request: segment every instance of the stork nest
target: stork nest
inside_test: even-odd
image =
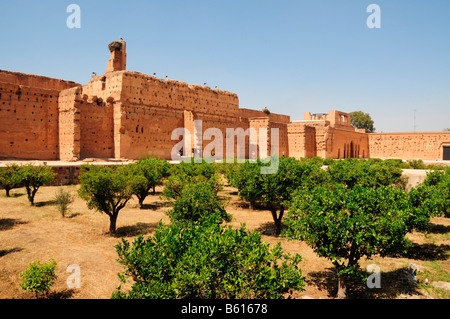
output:
[[[266,106],[262,111],[263,112],[268,115],[271,113]]]
[[[123,45],[121,41],[115,41],[111,42],[108,46],[108,47],[110,51],[111,52],[116,51],[120,51],[122,49],[122,45]]]

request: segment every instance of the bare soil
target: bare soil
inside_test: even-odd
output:
[[[105,215],[88,209],[84,201],[75,196],[75,200],[66,216],[62,217],[54,204],[54,195],[58,187],[49,186],[40,188],[35,199],[36,207],[30,206],[24,189],[15,189],[11,191],[12,197],[8,198],[0,190],[0,299],[22,299],[35,298],[34,294],[23,290],[19,287],[20,279],[19,273],[25,270],[32,261],[39,259],[42,263],[54,258],[58,263],[56,271],[58,277],[48,298],[91,299],[109,299],[120,283],[117,274],[123,270],[116,260],[117,256],[114,246],[123,238],[131,240],[140,233],[150,237],[160,221],[170,223],[165,213],[171,206],[160,198],[162,188],[158,188],[155,195],[150,194],[145,200],[143,209],[139,209],[137,200],[133,198],[119,214],[117,222],[117,236],[112,236],[107,233],[109,226],[109,218]],[[370,264],[377,264],[381,271],[381,289],[368,289],[365,283],[353,283],[350,293],[351,298],[450,298],[448,290],[432,287],[431,282],[449,282],[450,264],[448,256],[450,244],[450,222],[448,218],[440,217],[432,220],[432,230],[426,235],[419,233],[407,234],[414,245],[406,256],[375,257],[371,260],[363,260],[361,264],[363,268]],[[326,259],[318,257],[304,242],[290,240],[273,236],[273,222],[270,212],[262,208],[251,210],[246,203],[240,200],[235,189],[226,185],[220,195],[228,199],[227,210],[233,217],[232,226],[239,227],[241,223],[245,223],[248,230],[260,232],[263,239],[273,245],[280,241],[285,252],[298,253],[302,256],[301,269],[306,279],[305,291],[293,293],[293,298],[334,298],[337,291],[337,282],[332,264]],[[79,265],[81,272],[81,288],[69,289],[66,280],[71,274],[65,270],[70,263]],[[406,269],[411,263],[416,264],[420,271],[417,282],[410,279]],[[62,187],[75,195],[79,186],[71,185]],[[429,284],[425,286],[425,279],[429,279]]]

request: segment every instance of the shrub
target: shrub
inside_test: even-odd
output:
[[[64,217],[70,206],[73,202],[75,198],[71,195],[69,191],[65,191],[62,187],[60,187],[54,196],[55,203],[58,210],[61,214],[63,218]]]
[[[408,160],[407,162],[410,167],[410,168],[415,169],[426,169],[426,165],[424,164],[423,160],[419,159],[415,160]]]
[[[141,236],[137,237],[132,244],[124,239],[115,246],[119,257],[118,261],[126,270],[119,276],[121,283],[112,298],[128,298],[133,299],[144,298],[159,299],[163,298],[180,299],[184,298],[197,299],[272,298],[284,298],[286,293],[290,293],[294,290],[303,291],[304,279],[298,266],[301,259],[300,255],[284,254],[279,243],[274,248],[270,248],[269,244],[262,241],[260,234],[256,232],[248,233],[243,225],[240,229],[212,224],[193,225],[187,228],[180,224],[171,224],[167,226],[160,224],[156,230],[154,235],[145,239]],[[122,286],[129,279],[133,280],[130,291],[123,291]]]
[[[19,285],[22,289],[33,292],[34,292],[37,297],[44,292],[47,296],[50,289],[57,277],[55,273],[55,270],[57,263],[53,258],[49,263],[41,264],[39,260],[37,260],[29,264],[29,266],[24,272],[20,273],[21,281]]]

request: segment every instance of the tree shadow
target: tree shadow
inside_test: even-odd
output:
[[[420,290],[415,279],[410,271],[406,266],[395,270],[380,273],[380,288],[369,288],[366,281],[354,281],[352,284],[351,297],[357,299],[391,299],[396,298],[400,295],[421,296],[423,295]]]
[[[305,278],[306,283],[310,285],[316,286],[319,290],[327,292],[328,296],[334,298],[337,293],[337,277],[336,272],[334,268],[328,268],[324,271],[310,272]]]
[[[145,204],[141,205],[143,206],[139,208],[145,210],[154,210],[154,211],[159,209],[160,208],[165,207],[169,204],[165,202],[154,202],[156,203]]]
[[[450,232],[450,226],[442,225],[438,224],[430,223],[428,233],[439,234],[445,234],[449,232]]]
[[[19,193],[11,192],[10,195],[10,197],[16,198],[19,197],[26,195],[26,193]]]
[[[237,201],[239,202],[234,202],[233,205],[239,208],[246,208],[253,211],[266,211],[268,210],[265,204],[264,203],[256,202],[254,206],[254,209],[252,209],[249,202],[243,201]]]
[[[400,294],[421,296],[422,295],[415,280],[409,270],[406,267],[386,272],[380,272],[380,288],[368,288],[367,281],[356,278],[348,278],[348,289],[347,293],[349,299],[390,299],[397,298]],[[319,290],[326,291],[329,298],[336,298],[338,289],[338,282],[336,270],[333,268],[326,268],[328,270],[309,273],[305,280],[308,284],[316,286]]]
[[[159,224],[160,223],[143,223],[139,222],[134,225],[126,226],[125,226],[117,228],[116,233],[113,235],[116,237],[132,237],[146,234],[156,229]]]
[[[77,292],[73,289],[64,289],[60,291],[53,291],[46,293],[40,293],[36,295],[36,294],[31,295],[31,292],[27,292],[27,299],[31,299],[46,300],[44,299],[51,300],[69,299]]]
[[[433,244],[421,244],[413,243],[406,253],[400,256],[412,259],[421,260],[447,260],[450,250],[450,245],[444,244],[439,245]]]
[[[2,257],[10,253],[18,252],[24,250],[21,248],[14,248],[10,249],[0,250],[0,257]]]
[[[74,295],[75,291],[74,289],[65,289],[63,290],[49,293],[48,298],[49,299],[57,300],[60,299],[68,299],[70,298]]]
[[[272,221],[261,224],[258,228],[257,226],[256,231],[263,235],[278,237],[276,235],[276,229],[275,225],[273,221]],[[282,231],[288,227],[284,222],[281,222],[281,231]]]
[[[36,202],[35,205],[37,207],[49,206],[54,205],[56,204],[56,200],[50,200],[46,201]]]
[[[9,218],[3,218],[1,219],[0,220],[0,231],[8,230],[14,227],[16,225],[25,224],[28,222],[21,221],[17,219]]]
[[[76,213],[71,213],[70,215],[66,215],[65,218],[73,218],[78,216],[82,214],[78,212],[74,212]]]

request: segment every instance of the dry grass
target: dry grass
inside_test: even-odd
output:
[[[139,209],[137,201],[133,198],[120,213],[117,222],[118,236],[108,236],[109,220],[107,216],[87,209],[85,202],[76,196],[75,200],[64,219],[54,205],[53,199],[58,187],[41,187],[36,196],[37,207],[30,207],[24,189],[12,190],[13,198],[7,198],[2,190],[0,196],[0,298],[33,298],[33,294],[25,292],[19,288],[19,273],[26,269],[29,263],[37,259],[46,262],[53,258],[59,263],[56,269],[58,279],[52,288],[53,298],[81,298],[86,299],[109,298],[119,284],[117,273],[121,272],[114,246],[123,237],[130,239],[139,234],[152,235],[160,220],[170,222],[164,212],[170,208],[167,203],[159,198],[161,189],[157,189],[156,195],[150,195],[145,201],[144,209]],[[446,218],[434,218],[432,231],[427,235],[416,233],[408,235],[415,245],[407,256],[395,256],[361,261],[364,267],[372,263],[379,264],[382,272],[382,289],[367,289],[364,284],[355,284],[351,296],[358,298],[428,298],[432,297],[449,298],[448,293],[421,286],[410,286],[403,282],[404,268],[413,263],[418,265],[425,271],[419,275],[419,281],[423,281],[425,276],[434,280],[448,280],[450,266],[448,258],[450,221]],[[336,281],[333,268],[329,261],[316,255],[305,243],[274,237],[271,233],[272,218],[270,213],[262,209],[250,210],[247,204],[238,199],[235,188],[225,187],[221,194],[228,199],[227,211],[233,215],[233,220],[230,224],[237,227],[242,223],[246,224],[248,230],[261,232],[264,240],[273,245],[280,241],[285,252],[302,254],[301,269],[306,278],[306,290],[300,293],[295,293],[293,297],[333,298],[336,291]],[[79,264],[81,271],[81,289],[67,289],[66,280],[70,274],[65,271],[69,264]],[[75,195],[79,186],[62,186]]]

